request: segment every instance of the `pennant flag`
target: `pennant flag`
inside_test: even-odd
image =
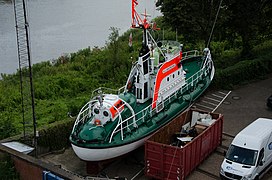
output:
[[[129,47],[132,47],[132,33],[130,33],[129,40],[129,45],[128,43]]]

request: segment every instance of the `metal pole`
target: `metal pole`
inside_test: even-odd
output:
[[[25,21],[26,38],[27,44],[28,62],[29,73],[30,85],[31,98],[32,110],[33,128],[33,137],[34,142],[33,142],[35,150],[35,158],[37,155],[37,145],[36,128],[36,124],[35,107],[34,95],[33,78],[32,72],[31,59],[30,47],[29,44],[30,44],[29,39],[29,25],[27,20],[27,16],[25,0],[21,0],[23,1],[23,5]]]

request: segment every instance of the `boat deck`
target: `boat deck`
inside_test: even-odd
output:
[[[201,56],[196,56],[198,57],[194,57],[186,60],[182,62],[183,69],[184,69],[186,73],[186,77],[187,79],[189,78],[198,71],[199,71],[202,65],[203,61]],[[189,70],[190,68],[190,72]]]

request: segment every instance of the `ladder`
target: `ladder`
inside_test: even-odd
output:
[[[30,50],[29,31],[29,25],[27,19],[27,6],[25,0],[13,0],[15,17],[16,28],[17,42],[18,55],[19,63],[20,83],[21,99],[22,115],[22,119],[24,138],[26,138],[26,134],[33,129],[34,134],[33,135],[34,140],[32,145],[36,146],[36,119],[35,115],[34,92],[32,79],[31,56]]]

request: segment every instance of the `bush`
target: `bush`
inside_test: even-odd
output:
[[[46,128],[39,130],[39,137],[37,142],[38,146],[47,147],[49,147],[50,151],[55,150],[59,150],[70,146],[69,137],[72,130],[73,126],[75,120],[73,119],[70,120],[60,121],[54,124],[50,125]]]
[[[266,74],[272,73],[272,56],[268,54],[268,55],[258,58],[260,59],[251,60],[247,60],[241,61],[237,63],[233,66],[223,69],[219,69],[216,71],[215,78],[212,83],[212,86],[216,88],[228,89],[232,89],[235,85],[240,85],[246,82],[254,80],[263,78]]]
[[[14,119],[9,115],[0,114],[0,140],[3,139],[4,139],[13,135],[16,133],[16,129],[13,123]]]
[[[5,154],[6,155],[0,156],[0,179],[4,180],[5,179],[11,179],[15,180],[20,179],[19,176],[19,174],[17,173],[12,160],[11,157]]]

